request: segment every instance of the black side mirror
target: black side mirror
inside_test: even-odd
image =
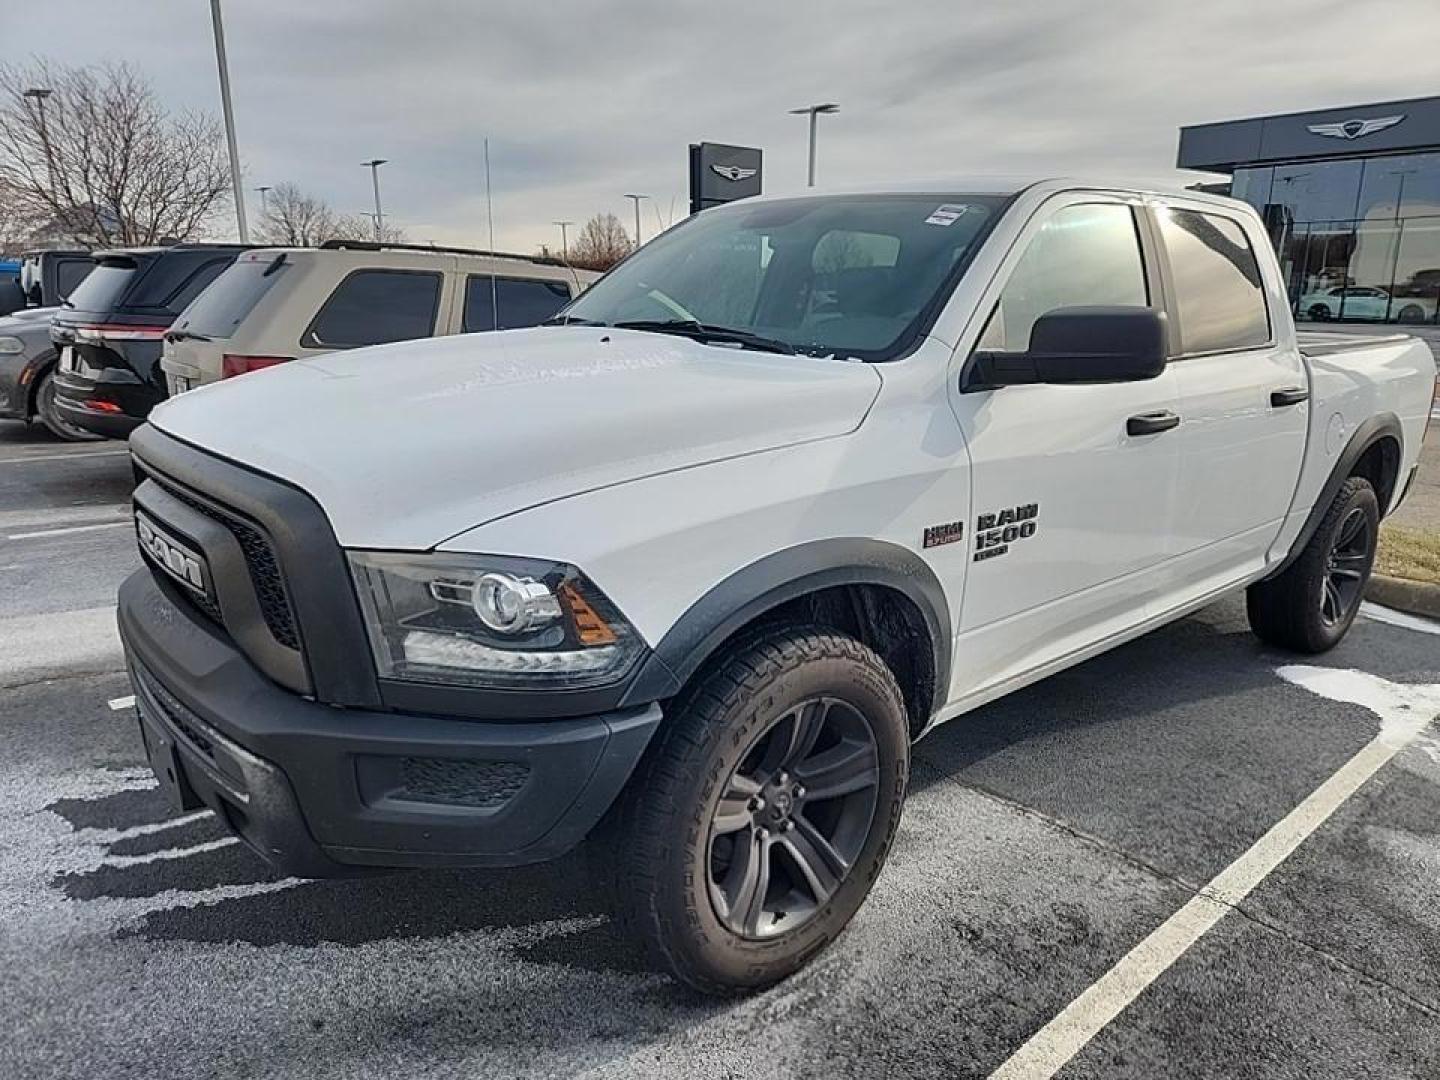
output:
[[[1042,383],[1100,383],[1142,381],[1160,376],[1166,366],[1167,338],[1164,316],[1152,308],[1135,306],[1060,307],[1045,314],[1034,323],[1027,352],[973,352],[962,378],[963,393],[993,389],[1007,385]]]

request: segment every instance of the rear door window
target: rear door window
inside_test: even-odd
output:
[[[1263,347],[1271,340],[1268,313],[1258,259],[1240,223],[1222,216],[1172,207],[1161,207],[1157,214],[1173,280],[1182,351],[1191,354]]]
[[[467,279],[462,325],[465,333],[534,326],[554,316],[571,298],[567,284],[559,281],[494,277],[487,275],[470,275]]]
[[[226,269],[185,309],[175,327],[209,338],[229,338],[265,295],[283,275],[289,266],[276,257],[259,260],[238,261]]]
[[[311,348],[350,348],[433,336],[439,304],[443,274],[429,272],[376,269],[352,272],[337,286],[302,337],[301,345]]]

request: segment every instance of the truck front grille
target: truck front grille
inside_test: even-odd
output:
[[[225,527],[234,536],[242,551],[264,621],[276,641],[288,648],[298,651],[301,647],[294,614],[284,587],[279,565],[270,542],[256,526],[238,515],[195,495],[165,479],[151,474],[151,478],[178,500]],[[201,610],[217,622],[224,621],[213,604],[197,603]]]

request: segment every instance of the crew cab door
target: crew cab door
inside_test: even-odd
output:
[[[1144,576],[1166,558],[1177,468],[1174,434],[1159,423],[1153,433],[1130,434],[1132,418],[1171,418],[1177,406],[1174,378],[1168,368],[1159,377],[1135,382],[1076,385],[1013,385],[977,392],[951,392],[971,460],[972,508],[953,686],[967,692],[980,690],[1066,655],[1143,617],[1147,596]],[[1096,305],[1158,306],[1159,279],[1141,247],[1142,207],[1138,198],[1078,191],[1048,200],[1027,223],[982,302],[986,322],[977,342],[960,357],[962,368],[976,350],[1025,351],[1036,319],[1057,308]]]
[[[1172,368],[1175,372],[1181,422],[1174,439],[1179,455],[1179,496],[1172,535],[1174,585],[1168,596],[1177,603],[1219,588],[1259,567],[1286,514],[1297,483],[1305,446],[1309,414],[1307,371],[1284,312],[1283,289],[1259,223],[1237,210],[1177,198],[1154,201],[1155,231],[1162,248],[1161,269],[1172,331]]]

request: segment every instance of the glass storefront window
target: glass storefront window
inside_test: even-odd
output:
[[[1397,258],[1392,287],[1392,318],[1399,322],[1436,322],[1440,306],[1440,217],[1405,219],[1400,230]]]
[[[1404,323],[1440,322],[1440,152],[1236,169],[1231,194],[1255,206],[1264,219],[1277,250],[1295,313],[1298,319]]]

